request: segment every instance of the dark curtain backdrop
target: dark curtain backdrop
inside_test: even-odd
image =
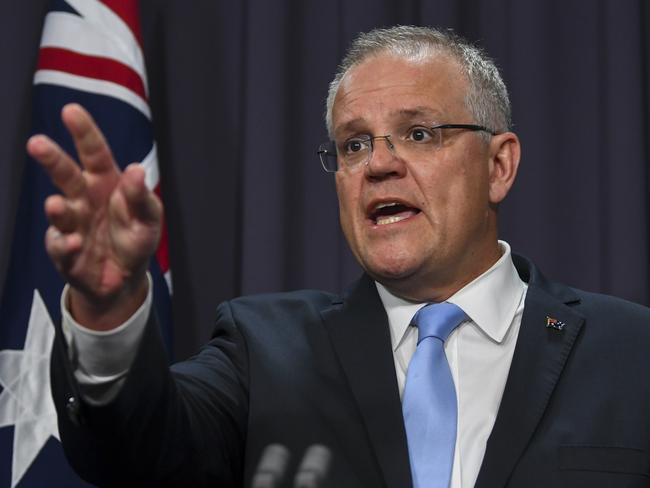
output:
[[[645,0],[399,0],[301,1],[140,0],[155,127],[159,149],[165,205],[169,221],[174,290],[177,358],[185,357],[209,335],[217,303],[236,295],[308,287],[340,290],[360,273],[339,230],[333,178],[321,171],[314,150],[326,136],[322,115],[327,86],[349,41],[360,31],[400,23],[449,27],[485,48],[501,67],[513,100],[515,128],[523,143],[523,157],[517,185],[501,209],[501,234],[517,251],[531,257],[549,276],[585,289],[618,295],[641,303],[650,304],[649,228],[650,52],[650,4]],[[15,204],[24,162],[24,142],[29,130],[30,87],[46,0],[2,1],[0,44],[3,66],[0,82],[0,280],[4,276],[12,233]]]

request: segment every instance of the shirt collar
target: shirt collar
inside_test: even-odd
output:
[[[525,290],[525,284],[520,278],[512,261],[511,249],[508,243],[504,241],[499,241],[499,246],[502,252],[501,258],[490,268],[446,300],[461,307],[473,322],[489,337],[497,343],[501,343],[511,324]],[[405,336],[412,317],[425,304],[407,301],[394,295],[379,283],[375,281],[380,298],[387,313],[390,329],[392,345],[394,350],[399,346]]]

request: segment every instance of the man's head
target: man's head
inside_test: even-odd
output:
[[[336,174],[342,228],[356,257],[367,272],[394,292],[406,298],[427,301],[443,300],[486,269],[498,259],[496,206],[506,195],[515,177],[519,156],[519,144],[516,136],[508,130],[510,114],[507,92],[494,64],[478,50],[450,34],[418,27],[398,27],[364,34],[354,42],[331,85],[327,106],[328,129],[338,148],[340,169]],[[430,129],[442,124],[469,124],[486,127],[486,131],[463,128]],[[368,155],[357,165],[359,151]]]

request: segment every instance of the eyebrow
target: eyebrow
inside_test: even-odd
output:
[[[439,118],[443,115],[441,111],[424,106],[416,106],[418,107],[400,109],[393,113],[401,118],[405,118],[424,117],[422,116]]]
[[[351,120],[336,128],[335,127],[334,134],[335,136],[344,133],[352,132],[356,132],[366,125],[365,119],[361,118],[356,118]]]
[[[404,120],[404,119],[425,117],[436,119],[435,122],[442,120],[444,114],[439,110],[424,106],[415,106],[417,107],[404,108],[393,111],[389,114],[389,118]],[[348,121],[335,129],[335,135],[348,132],[366,131],[367,127],[367,122],[362,116]]]

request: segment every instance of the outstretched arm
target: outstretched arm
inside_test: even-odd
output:
[[[216,334],[194,360],[181,364],[174,372],[168,369],[154,314],[147,313],[141,339],[129,360],[128,374],[118,374],[120,384],[109,396],[91,407],[87,397],[79,397],[75,378],[82,361],[82,353],[69,355],[71,345],[58,334],[52,357],[53,396],[57,409],[60,435],[71,464],[86,480],[105,486],[238,486],[241,482],[248,409],[246,349],[227,306],[223,306]],[[28,141],[27,150],[45,169],[62,194],[49,197],[44,206],[50,225],[45,237],[46,248],[53,262],[70,286],[67,307],[76,321],[85,327],[97,330],[111,330],[125,322],[141,305],[147,294],[146,268],[159,240],[162,215],[161,202],[144,184],[144,170],[136,163],[121,173],[106,141],[89,114],[80,105],[67,105],[62,112],[63,122],[71,133],[79,156],[79,165],[51,139],[38,134]],[[110,349],[104,341],[114,334],[101,334],[103,355]],[[95,362],[101,354],[91,354]]]

